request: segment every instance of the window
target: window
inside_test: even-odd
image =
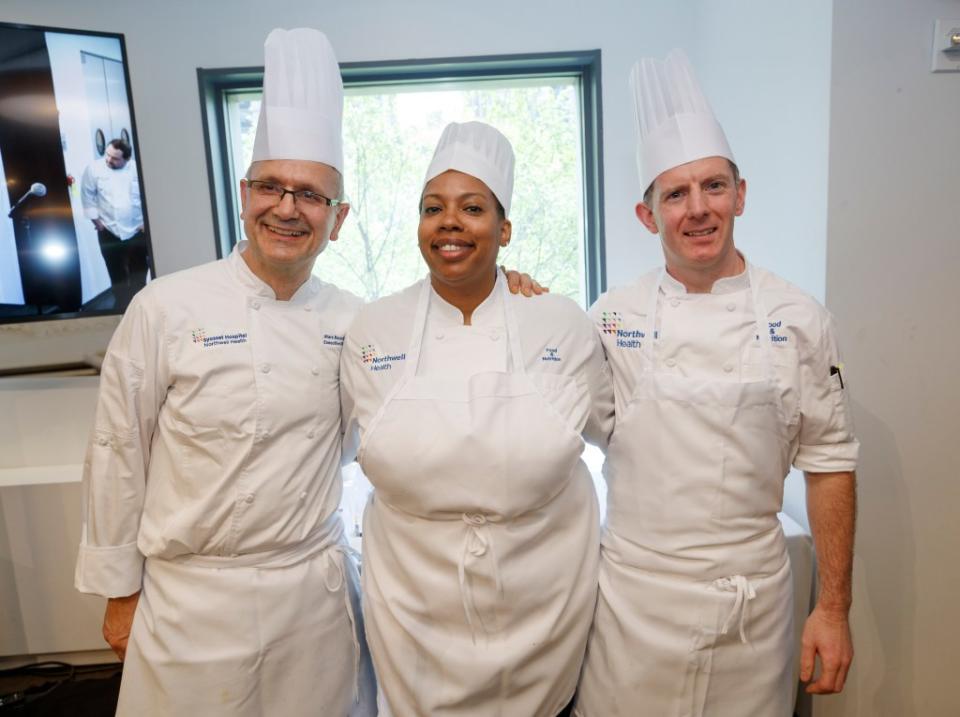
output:
[[[427,273],[416,244],[418,205],[423,177],[442,129],[449,121],[483,120],[497,127],[510,139],[517,157],[511,214],[513,241],[500,255],[501,262],[527,272],[557,292],[571,297],[586,307],[605,289],[603,245],[601,173],[600,54],[590,52],[341,65],[345,89],[343,136],[345,194],[352,208],[338,241],[329,245],[315,264],[316,275],[369,301],[406,287]],[[241,237],[239,182],[249,166],[262,93],[262,69],[198,70],[219,257],[227,255]],[[344,470],[343,517],[352,543],[359,548],[361,516],[370,486],[355,463]],[[583,455],[595,477],[602,510],[606,488],[599,476],[602,454],[591,447]]]
[[[600,175],[599,51],[579,53],[342,65],[345,89],[344,126],[345,192],[352,209],[339,240],[328,247],[313,271],[323,279],[371,300],[406,287],[426,273],[416,245],[417,207],[423,176],[443,127],[450,121],[484,120],[510,137],[517,159],[512,211],[513,241],[501,254],[501,262],[520,269],[585,306],[597,298],[604,285]],[[239,218],[239,181],[249,164],[260,105],[262,70],[199,70],[219,256],[226,256],[243,233]]]

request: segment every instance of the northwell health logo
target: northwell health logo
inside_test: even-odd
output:
[[[206,348],[213,346],[245,343],[249,340],[246,332],[237,332],[223,333],[215,335],[209,335],[205,329],[195,329],[191,331],[192,342]]]
[[[360,355],[362,363],[368,365],[371,371],[380,371],[392,369],[394,363],[406,360],[405,353],[395,354],[388,354],[378,355],[376,348],[372,345],[364,345],[360,347]]]
[[[616,336],[616,347],[621,348],[638,349],[641,345],[640,339],[645,338],[645,332],[641,330],[634,330],[624,329],[622,318],[620,312],[612,311],[603,311],[599,321],[599,327],[602,333],[607,335]]]

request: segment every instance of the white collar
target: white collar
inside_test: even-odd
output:
[[[248,240],[241,240],[234,248],[227,260],[235,276],[243,288],[249,291],[251,295],[276,300],[276,294],[272,287],[255,274],[241,255],[248,247]],[[290,299],[290,303],[299,303],[319,292],[319,280],[312,274],[297,290]]]

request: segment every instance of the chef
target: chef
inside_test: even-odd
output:
[[[750,263],[734,246],[734,220],[743,213],[746,190],[727,142],[683,54],[675,50],[665,61],[643,60],[633,69],[632,82],[640,134],[639,167],[646,194],[635,210],[642,224],[661,239],[666,266],[641,277],[635,285],[605,294],[592,309],[613,374],[616,399],[616,427],[607,451],[608,519],[602,542],[599,598],[575,714],[591,717],[625,715],[791,716],[794,685],[791,573],[777,512],[781,508],[784,478],[792,465],[805,472],[809,515],[818,557],[820,588],[816,606],[804,626],[800,676],[814,693],[841,691],[853,654],[848,624],[858,443],[854,438],[832,318],[815,300],[782,279]]]
[[[79,590],[108,597],[103,635],[125,661],[118,707],[119,715],[342,715],[375,713],[375,690],[362,636],[357,574],[337,511],[341,493],[338,375],[343,336],[360,300],[310,275],[315,258],[337,235],[349,209],[342,200],[341,83],[337,61],[325,36],[314,29],[274,30],[265,42],[264,96],[250,169],[241,186],[245,238],[228,258],[157,279],[136,295],[113,338],[104,361],[95,424],[84,470],[85,517],[75,581]]]
[[[364,606],[367,634],[381,692],[381,714],[551,717],[566,713],[575,689],[595,604],[599,538],[598,508],[590,474],[580,458],[584,436],[602,445],[612,426],[612,394],[595,329],[579,307],[564,297],[547,295],[526,299],[508,294],[496,266],[497,252],[511,241],[510,209],[515,159],[508,139],[488,124],[470,122],[446,126],[426,175],[420,205],[419,244],[430,276],[402,292],[364,307],[348,331],[340,365],[348,446],[359,441],[358,461],[374,487],[364,518]]]

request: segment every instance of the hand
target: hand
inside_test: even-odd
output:
[[[806,621],[801,640],[800,680],[807,683],[806,692],[812,694],[830,694],[842,691],[853,656],[853,649],[847,614],[846,610],[834,611],[827,610],[818,604]],[[814,682],[815,662],[819,654],[820,672]]]
[[[93,219],[92,221],[97,231],[102,231],[106,228],[102,221],[98,218],[97,219]]]
[[[521,293],[525,296],[528,297],[545,293],[549,293],[549,288],[541,285],[527,274],[513,270],[509,270],[504,266],[500,267],[507,279],[509,291],[514,294]]]
[[[105,640],[121,660],[124,660],[129,636],[140,594],[140,590],[135,593],[126,597],[108,599],[104,619],[102,633]]]

